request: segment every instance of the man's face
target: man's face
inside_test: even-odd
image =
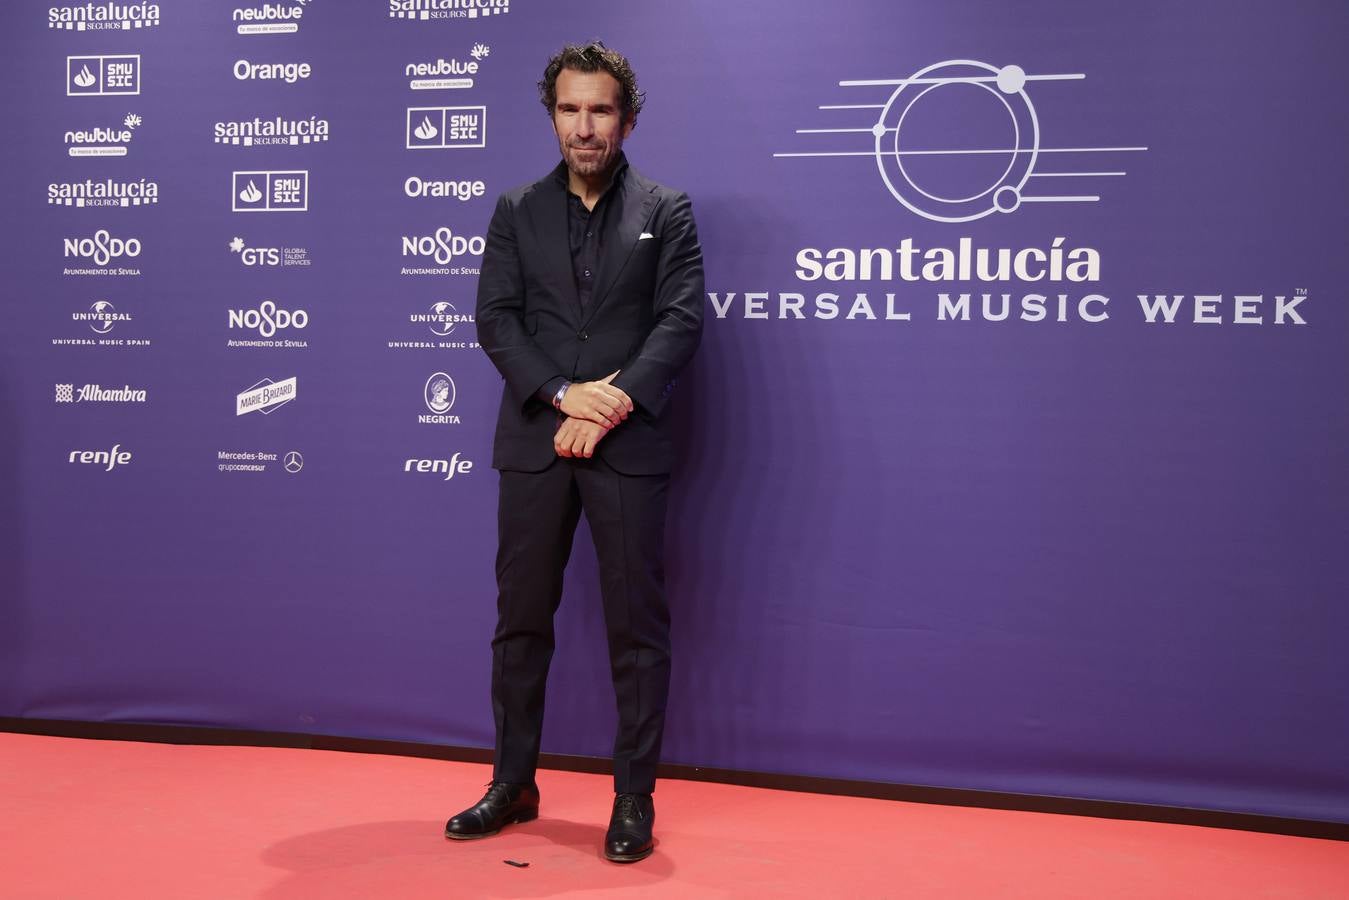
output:
[[[556,102],[553,113],[553,122],[564,160],[571,172],[582,177],[592,177],[608,171],[621,150],[622,142],[632,130],[633,122],[622,120],[619,82],[607,72],[585,73],[564,68],[556,79]]]

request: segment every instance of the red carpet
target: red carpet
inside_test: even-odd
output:
[[[1349,898],[1349,844],[1224,830],[844,798],[676,781],[662,781],[656,796],[658,848],[647,861],[628,866],[607,863],[599,852],[612,796],[608,777],[542,771],[542,818],[477,842],[448,842],[440,835],[447,816],[479,798],[490,771],[484,766],[325,751],[163,745],[0,734],[0,896],[7,898],[467,898],[547,896],[901,898]],[[507,866],[504,858],[531,863],[527,869]]]

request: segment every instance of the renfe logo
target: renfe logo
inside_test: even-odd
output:
[[[67,67],[66,96],[95,96],[138,95],[140,91],[141,58],[139,54],[129,55],[101,55],[67,56]]]
[[[407,109],[406,130],[406,149],[443,149],[482,148],[486,146],[486,106],[467,106],[463,107],[413,107]]]
[[[70,452],[68,460],[70,464],[95,465],[107,466],[103,471],[112,471],[116,466],[129,464],[132,458],[132,453],[121,449],[120,444],[116,444],[108,451],[87,451],[75,450]]]
[[[272,211],[307,211],[307,170],[287,171],[235,171],[233,175],[232,196],[232,208],[233,212]]]
[[[461,452],[456,452],[449,460],[437,459],[409,459],[405,461],[404,472],[445,474],[443,480],[448,481],[452,479],[455,474],[469,475],[473,467],[473,462],[465,459],[461,460]]]

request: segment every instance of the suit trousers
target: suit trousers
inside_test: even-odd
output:
[[[496,732],[494,780],[533,784],[540,748],[547,676],[555,645],[553,618],[561,599],[563,578],[580,512],[584,511],[597,553],[611,672],[618,709],[618,727],[614,747],[614,776],[616,793],[651,793],[660,752],[670,679],[670,618],[664,590],[663,548],[669,474],[633,476],[618,473],[597,456],[590,459],[559,458],[541,473],[500,471],[496,572],[498,584],[498,623],[493,640],[492,699]]]

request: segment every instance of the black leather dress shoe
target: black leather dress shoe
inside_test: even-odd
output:
[[[605,841],[605,857],[611,861],[628,863],[641,860],[652,854],[653,846],[654,803],[650,794],[618,794],[615,800],[610,822]]]
[[[540,798],[537,788],[532,785],[511,784],[494,781],[489,784],[489,789],[479,803],[448,820],[445,829],[445,837],[456,840],[468,840],[482,838],[497,834],[504,825],[526,822],[537,818]]]

